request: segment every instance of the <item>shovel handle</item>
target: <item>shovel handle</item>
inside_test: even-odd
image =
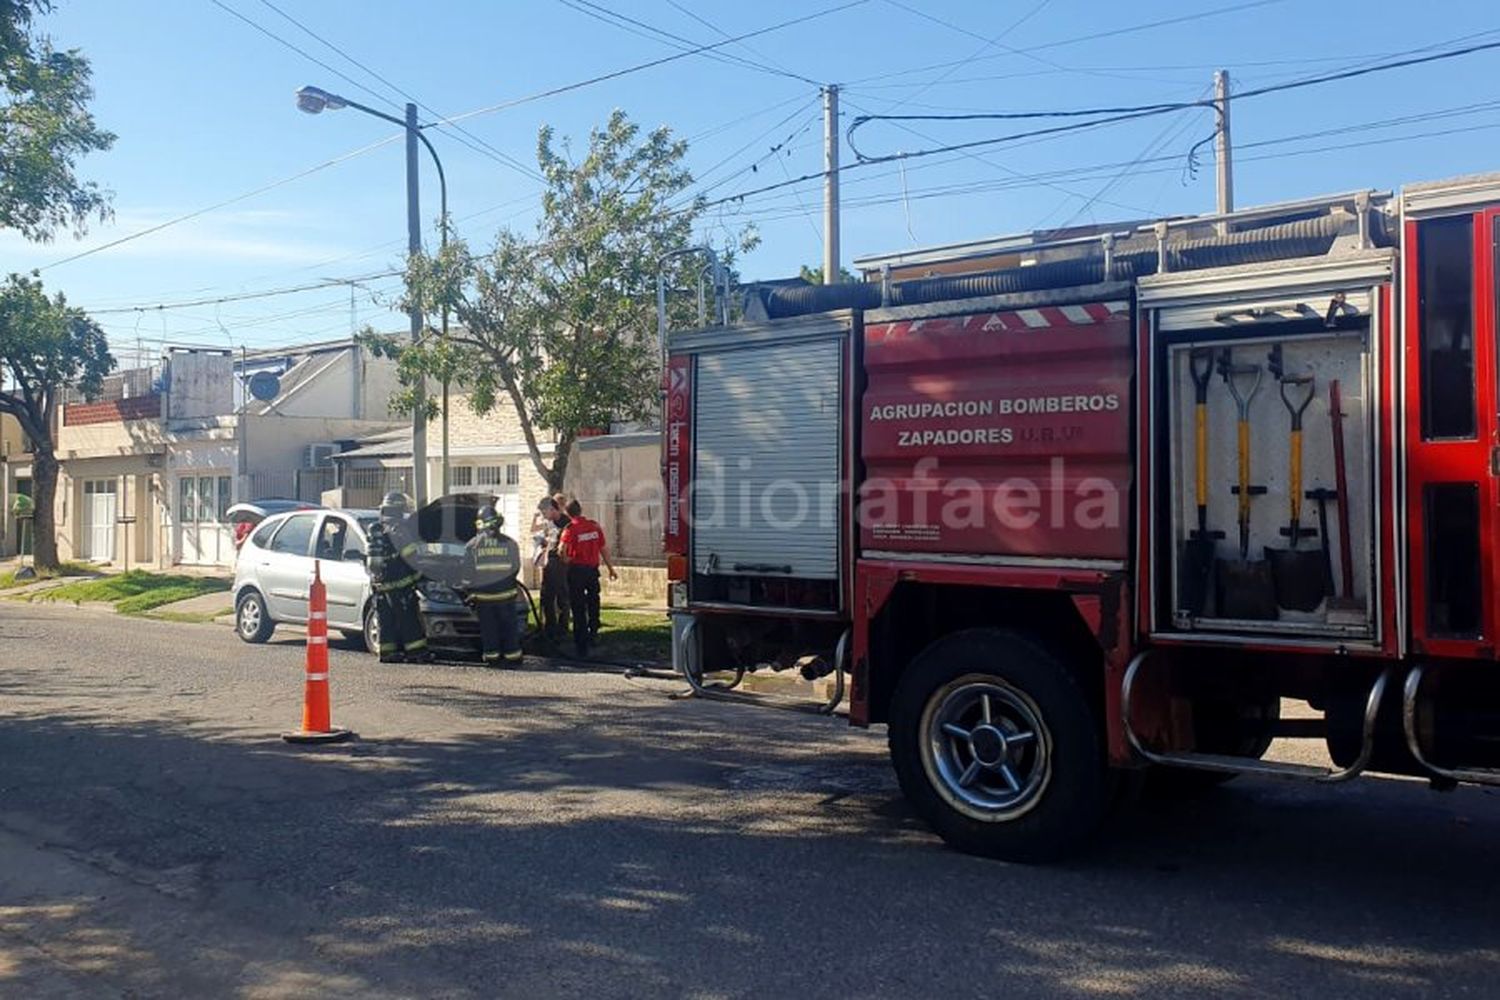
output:
[[[1198,507],[1206,507],[1208,498],[1207,441],[1207,405],[1200,402],[1195,407],[1196,495],[1196,503]]]
[[[1239,479],[1238,502],[1238,512],[1241,525],[1247,524],[1250,517],[1250,425],[1248,420],[1241,419],[1237,424],[1238,475]]]
[[[1302,498],[1302,441],[1303,433],[1300,427],[1290,432],[1290,467],[1289,474],[1290,488],[1289,492],[1290,520],[1294,530],[1300,521],[1300,506]],[[1292,543],[1294,547],[1296,543],[1294,535]]]

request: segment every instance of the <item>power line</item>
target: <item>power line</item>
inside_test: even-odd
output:
[[[697,46],[683,51],[571,83],[557,86],[499,103],[441,119],[437,124],[448,124],[502,111],[540,100],[592,86],[723,47],[730,44],[771,33],[867,4],[870,0],[848,0],[837,5],[715,42]]]
[[[399,270],[390,270],[371,274],[340,279],[331,279],[285,288],[230,294],[222,296],[156,304],[115,307],[87,311],[94,315],[146,312],[265,298],[331,287],[343,287],[351,281],[368,281],[404,274]]]
[[[311,28],[269,0],[261,0],[262,4],[312,38],[398,94],[434,116],[440,114],[416,97]],[[452,128],[458,135],[450,136],[468,148],[517,171],[535,181],[542,181],[541,175],[523,162],[498,148],[461,126],[455,124]],[[265,30],[268,36],[302,54],[307,54],[281,37]],[[324,63],[314,60],[326,68]]]
[[[649,37],[668,41],[680,49],[685,45],[691,47],[699,44],[692,40],[603,6],[590,0],[558,0],[565,6],[585,15],[631,32],[639,37]],[[708,58],[781,77],[793,79],[816,86],[816,82],[793,72],[727,53],[704,53]],[[648,33],[644,35],[632,29],[632,25]]]
[[[265,36],[281,44],[331,73],[375,99],[400,111],[400,106],[385,95],[377,92],[333,66],[266,28],[244,14],[219,0],[210,0],[214,5]]]
[[[998,58],[1003,55],[1028,55],[1038,52],[1167,26],[1206,19],[1283,2],[1283,0],[1250,0],[1239,4],[1126,26],[1119,28],[1032,45],[976,60],[968,59],[939,63],[876,75],[851,81],[851,86],[902,76],[911,75],[985,59]]]
[[[1107,179],[1121,168],[1161,165],[1137,170],[1138,174],[1176,173],[1180,170],[1178,155],[1161,155],[1137,160],[1064,168],[1038,176],[1033,180],[1021,178],[951,184],[908,192],[877,193],[845,200],[845,208],[862,208],[894,204],[905,198],[924,200],[1041,186],[1042,178]],[[1237,157],[1241,162],[1255,162],[1337,152],[1386,144],[1500,129],[1499,121],[1328,145],[1313,149],[1290,150]],[[1329,135],[1367,131],[1402,123],[1411,123],[1470,112],[1455,111],[1451,114],[1416,115],[1238,144],[1236,151],[1274,146],[1312,139],[1323,139]],[[761,207],[761,221],[778,221],[795,218],[799,213],[793,203]],[[1500,109],[1500,101],[1473,107],[1484,110]]]
[[[955,115],[861,115],[850,124],[846,139],[858,163],[876,163],[923,157],[943,152],[958,151],[1005,143],[1019,139],[1061,133],[1101,125],[1128,121],[1200,107],[1212,107],[1212,101],[1197,100],[1131,106],[1020,112],[1001,112]],[[1062,125],[909,152],[901,152],[875,157],[864,155],[854,143],[853,134],[866,123],[877,121],[999,121],[1072,118],[1090,117],[1095,120],[1078,125]],[[1237,101],[1455,58],[1500,48],[1500,41],[1477,44],[1424,56],[1417,56],[1265,86],[1241,92],[1235,95]]]
[[[401,138],[401,134],[397,133],[249,191],[181,215],[89,249],[52,262],[35,270],[41,272],[88,257],[160,231],[217,210],[249,199],[291,183],[394,142]]]

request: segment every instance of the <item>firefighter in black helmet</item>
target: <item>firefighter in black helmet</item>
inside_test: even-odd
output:
[[[393,490],[383,498],[379,512],[380,519],[370,532],[367,561],[372,584],[379,632],[379,657],[382,662],[426,661],[430,658],[427,640],[420,616],[417,590],[420,574],[411,564],[419,548],[407,523],[412,504],[405,494]]]
[[[479,509],[476,519],[476,534],[466,545],[467,566],[465,583],[466,599],[475,610],[480,629],[484,662],[488,665],[517,664],[522,656],[516,611],[517,579],[521,566],[521,555],[517,542],[502,532],[503,518],[492,504]]]

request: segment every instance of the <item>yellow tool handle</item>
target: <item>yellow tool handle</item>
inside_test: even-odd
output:
[[[1207,451],[1207,410],[1205,404],[1199,403],[1195,407],[1196,471],[1196,504],[1200,507],[1206,506],[1208,494]]]
[[[1300,506],[1300,501],[1302,494],[1302,430],[1293,430],[1290,435],[1290,492],[1289,496],[1290,508],[1290,518],[1294,522],[1299,520]]]
[[[1242,520],[1248,520],[1250,509],[1250,426],[1248,421],[1242,420],[1237,424],[1238,440],[1239,493],[1238,497],[1239,513]]]

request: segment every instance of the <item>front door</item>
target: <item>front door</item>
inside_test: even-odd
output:
[[[178,481],[178,562],[191,565],[228,565],[233,562],[234,552],[231,529],[222,516],[232,501],[232,477],[225,475],[199,475],[183,474]]]
[[[363,557],[366,548],[353,522],[338,513],[325,514],[317,530],[314,554],[326,591],[328,620],[331,627],[354,629],[362,627],[365,600],[369,592],[369,577]]]
[[[1493,552],[1500,495],[1500,416],[1497,412],[1496,295],[1495,278],[1500,209],[1487,210],[1408,221],[1406,233],[1406,401],[1408,541],[1411,572],[1411,629],[1414,651],[1428,655],[1494,658],[1497,650],[1496,573],[1500,568]]]
[[[99,562],[112,562],[114,558],[114,545],[117,511],[117,482],[113,479],[85,480],[81,510],[81,554],[84,559]]]
[[[316,513],[299,513],[288,516],[272,537],[269,546],[262,551],[256,572],[273,618],[278,621],[305,622],[308,611],[308,594],[313,575],[313,541],[321,516]]]

